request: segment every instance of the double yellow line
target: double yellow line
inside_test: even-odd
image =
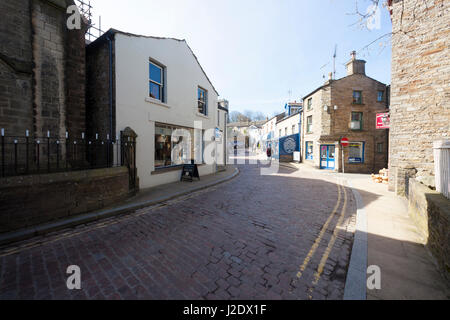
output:
[[[322,256],[317,270],[314,275],[313,285],[316,285],[319,281],[324,269],[326,263],[337,238],[338,232],[338,226],[342,225],[345,215],[347,204],[347,192],[341,181],[338,181],[337,185],[338,187],[338,197],[337,202],[330,215],[323,226],[320,232],[311,248],[303,262],[296,276],[294,283],[299,280],[302,276],[307,267],[315,253],[321,242],[325,233],[337,212],[341,203],[342,194],[343,192],[344,201],[339,218],[327,248]],[[312,294],[312,287],[310,291]]]

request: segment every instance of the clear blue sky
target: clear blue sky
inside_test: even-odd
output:
[[[94,14],[102,16],[102,29],[114,28],[133,33],[186,39],[222,98],[230,100],[230,109],[240,111],[248,110],[259,111],[269,115],[282,110],[291,90],[291,100],[298,99],[323,84],[323,76],[332,70],[332,57],[335,44],[338,44],[336,69],[338,78],[345,76],[344,63],[349,60],[351,50],[359,50],[391,29],[391,22],[386,8],[381,9],[381,28],[373,30],[363,29],[354,24],[359,18],[352,14],[355,10],[355,0],[174,0],[92,0]],[[366,71],[367,75],[385,83],[390,83],[391,48],[389,42],[382,47],[378,41],[367,50],[358,52],[358,57],[367,60]],[[360,11],[365,11],[370,2],[366,0],[358,0]],[[329,65],[321,69],[329,61]]]

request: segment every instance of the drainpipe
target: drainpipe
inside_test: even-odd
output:
[[[299,163],[302,163],[302,135],[301,137],[302,131],[302,121],[303,111],[302,109],[299,113],[299,148],[300,156]]]
[[[113,83],[112,82],[113,72],[113,68],[112,63],[113,65],[112,56],[112,39],[107,34],[106,39],[108,40],[109,44],[109,103],[110,111],[110,136],[112,140],[115,136],[113,133],[113,114],[112,116],[113,108],[113,92],[112,87]]]

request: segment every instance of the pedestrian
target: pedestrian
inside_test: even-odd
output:
[[[272,152],[271,147],[270,145],[267,149],[267,157],[270,159],[272,155]]]

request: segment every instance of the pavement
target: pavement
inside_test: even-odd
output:
[[[369,174],[347,174],[326,172],[312,168],[303,164],[288,164],[292,169],[316,171],[321,174],[341,177],[351,187],[357,202],[357,218],[356,233],[352,251],[352,256],[347,278],[345,299],[390,300],[445,300],[450,299],[449,285],[439,270],[436,262],[426,246],[427,239],[422,238],[408,213],[408,204],[407,200],[388,191],[387,185],[374,183]],[[365,271],[370,266],[378,266],[381,272],[381,289],[371,289],[367,287],[366,280],[369,275]]]

